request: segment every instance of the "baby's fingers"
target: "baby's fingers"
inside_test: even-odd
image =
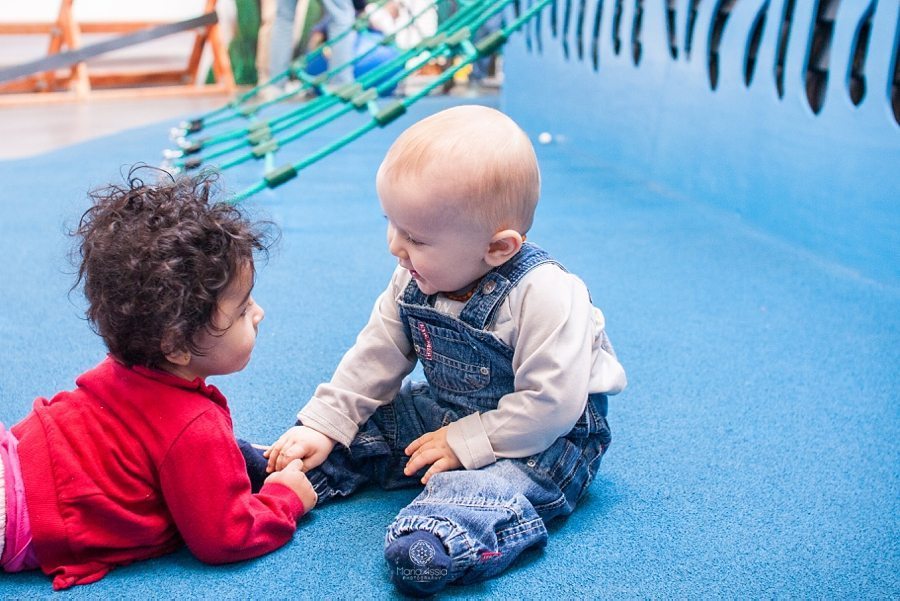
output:
[[[276,469],[281,470],[294,460],[300,459],[304,459],[304,447],[301,445],[291,443],[282,448],[280,453],[276,461]]]
[[[286,448],[290,446],[291,443],[287,440],[285,435],[284,435],[272,444],[268,451],[264,454],[268,459],[267,471],[270,472],[281,470],[287,462],[282,460],[282,457]]]
[[[450,468],[450,462],[443,458],[433,463],[423,476],[421,480],[423,485],[428,483],[432,476],[438,473],[448,471]]]
[[[430,439],[431,433],[426,433],[415,440],[408,445],[404,451],[407,456],[411,456],[424,444]]]
[[[275,462],[275,468],[278,472],[282,470],[291,462],[291,457],[289,456],[285,452],[281,452],[277,458]]]
[[[440,452],[434,449],[427,448],[414,453],[404,469],[404,475],[411,476],[424,467],[438,460],[441,456]]]
[[[277,443],[264,453],[264,457],[268,458],[267,471],[270,473],[277,470],[277,462],[280,456],[281,448]]]

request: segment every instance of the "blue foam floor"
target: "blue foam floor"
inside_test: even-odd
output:
[[[531,238],[584,278],[607,318],[609,332],[629,375],[630,388],[611,402],[612,446],[587,497],[570,520],[552,525],[548,547],[528,554],[505,576],[481,585],[450,589],[446,597],[555,598],[781,597],[896,598],[900,595],[900,376],[900,292],[808,255],[746,226],[739,218],[669,194],[619,166],[571,156],[553,144],[539,147],[545,189]],[[256,215],[272,218],[282,226],[283,242],[260,273],[255,296],[267,311],[253,361],[244,372],[215,380],[230,399],[237,435],[264,443],[277,437],[321,380],[326,379],[365,321],[395,262],[384,245],[384,224],[372,183],[382,153],[405,124],[455,101],[433,98],[418,104],[408,116],[327,158],[278,190],[264,192],[247,202]],[[169,122],[108,137],[29,159],[0,163],[0,307],[0,420],[10,425],[24,416],[35,397],[71,387],[75,376],[101,359],[103,348],[81,317],[81,296],[68,290],[72,280],[64,231],[82,214],[87,189],[118,179],[121,168],[136,161],[156,162]],[[291,543],[269,556],[229,566],[206,567],[185,551],[115,570],[101,582],[72,590],[70,598],[390,598],[393,594],[381,556],[384,528],[416,491],[367,491],[305,517]],[[51,597],[50,580],[32,573],[0,576],[0,598]],[[259,164],[229,172],[224,183],[236,192],[257,179]],[[343,125],[289,149],[278,164],[316,148]]]

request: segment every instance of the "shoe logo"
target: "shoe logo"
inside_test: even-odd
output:
[[[415,564],[423,567],[429,564],[433,559],[435,555],[435,550],[431,544],[425,541],[421,540],[414,543],[409,549],[409,559]]]

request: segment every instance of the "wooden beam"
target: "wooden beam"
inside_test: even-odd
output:
[[[234,91],[235,84],[227,48],[221,38],[218,22],[195,28],[195,38],[185,70],[163,69],[152,72],[148,70],[128,71],[97,71],[96,64],[89,68],[85,60],[64,69],[52,70],[24,77],[16,81],[0,84],[0,93],[9,94],[29,89],[37,95],[51,94],[62,87],[71,88],[76,98],[86,98],[94,93],[97,87],[120,86],[144,86],[155,89],[166,86],[203,83],[206,73],[199,73],[203,52],[208,46],[212,53],[212,69],[218,85],[210,92],[215,93],[221,90]],[[0,24],[0,35],[49,34],[47,56],[81,49],[83,34],[130,34],[142,30],[170,24],[169,22],[156,20],[130,21],[103,21],[79,22],[75,19],[72,6],[74,0],[60,0],[59,10],[55,21],[50,23],[26,22]],[[206,0],[204,16],[215,11],[217,0]]]

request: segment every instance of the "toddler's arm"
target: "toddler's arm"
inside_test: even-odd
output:
[[[160,485],[165,502],[184,541],[197,558],[208,563],[225,563],[256,557],[275,550],[290,540],[296,528],[297,519],[313,506],[306,503],[312,497],[303,482],[305,476],[292,472],[278,478],[268,478],[257,495],[252,494],[244,460],[235,442],[230,420],[219,408],[213,407],[193,421],[172,446],[159,468]],[[197,460],[205,456],[207,461]]]

